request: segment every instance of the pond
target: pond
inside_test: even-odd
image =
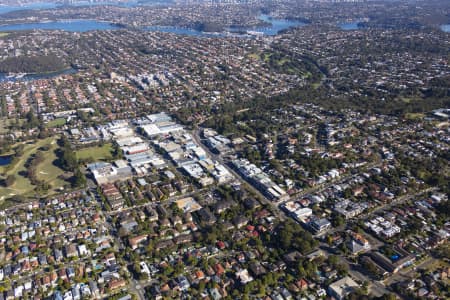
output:
[[[450,33],[450,24],[445,24],[440,26],[441,30],[445,32]]]
[[[10,155],[6,155],[8,156],[0,156],[0,166],[5,166],[11,163],[12,159],[12,156]]]

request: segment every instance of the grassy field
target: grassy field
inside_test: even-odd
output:
[[[59,178],[57,178],[65,172],[53,163],[57,158],[55,151],[58,147],[56,143],[54,143],[49,151],[45,157],[45,159],[39,166],[39,172],[37,175],[38,179],[50,184],[52,188],[55,192],[67,183]]]
[[[112,158],[112,153],[113,149],[111,143],[107,143],[100,147],[94,146],[96,147],[90,147],[82,149],[76,151],[76,155],[78,160],[85,160],[89,159],[93,161],[106,160],[111,160]]]
[[[0,32],[0,38],[6,37],[10,34],[9,33],[5,32]]]
[[[248,55],[248,57],[254,60],[258,60],[260,59],[260,55],[257,53],[252,53]]]
[[[280,67],[281,66],[289,62],[291,62],[291,60],[285,57],[277,61],[277,63]]]
[[[55,119],[47,123],[46,126],[47,128],[51,128],[58,127],[62,126],[66,124],[66,119],[62,118],[58,118],[56,119]]]
[[[411,120],[417,120],[422,119],[426,116],[422,113],[406,113],[405,118]]]
[[[410,102],[414,99],[407,97],[401,97],[400,100],[405,103],[412,103]]]
[[[264,62],[268,62],[270,58],[272,55],[271,53],[264,53],[264,60],[263,58]]]
[[[26,169],[25,164],[30,157],[38,151],[38,149],[45,146],[49,148],[49,151],[44,151],[45,159],[37,168],[38,172],[37,176],[40,179],[51,185],[51,189],[48,193],[54,193],[61,187],[64,185],[64,181],[57,179],[58,176],[65,172],[53,164],[56,159],[55,151],[58,147],[57,142],[57,136],[44,139],[35,141],[36,142],[29,142],[24,145],[23,155],[9,167],[4,166],[0,168],[0,173],[5,177],[9,175],[14,175],[16,179],[13,185],[7,188],[0,188],[0,201],[15,195],[31,196],[35,187],[31,183],[24,175]]]

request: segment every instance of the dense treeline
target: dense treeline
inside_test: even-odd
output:
[[[86,177],[81,171],[79,167],[79,163],[75,152],[72,148],[70,143],[64,135],[59,141],[61,148],[58,154],[59,158],[59,164],[62,169],[66,171],[73,172],[73,177],[71,178],[71,182],[73,187],[80,187],[86,185]]]
[[[25,166],[27,168],[26,171],[27,178],[30,180],[31,184],[38,186],[39,185],[44,183],[40,180],[39,180],[37,176],[38,172],[38,165],[42,163],[45,159],[45,155],[42,151],[38,151],[33,157],[29,159]]]
[[[280,108],[286,108],[290,105],[296,103],[313,103],[321,106],[326,109],[337,111],[348,108],[365,113],[370,112],[398,116],[402,117],[408,113],[427,113],[434,109],[445,107],[450,107],[449,89],[441,84],[447,85],[447,79],[442,77],[441,82],[436,82],[436,87],[427,91],[423,91],[423,98],[408,102],[403,101],[399,99],[390,99],[387,101],[381,101],[374,97],[342,97],[331,99],[328,96],[328,91],[326,87],[321,87],[317,89],[313,89],[306,87],[293,89],[285,94],[273,97],[258,97],[246,102],[226,103],[211,110],[215,117],[206,120],[203,126],[215,128],[221,133],[236,133],[243,129],[237,127],[238,122],[253,119],[260,120],[264,113]],[[260,129],[264,132],[271,128],[263,127],[268,124],[261,124]],[[237,111],[248,108],[250,109],[242,113],[236,113]],[[181,119],[184,117],[180,113],[176,115]],[[255,129],[255,133],[260,131]],[[256,127],[256,123],[252,126]]]
[[[0,72],[5,73],[45,73],[59,71],[67,68],[66,64],[59,58],[53,55],[48,55],[46,56],[35,56],[29,57],[25,56],[13,57],[8,58],[0,62]]]
[[[286,251],[291,251],[295,250],[299,251],[303,254],[307,254],[313,250],[318,246],[318,242],[314,239],[310,233],[306,231],[298,224],[289,219],[287,222],[277,228],[275,234],[270,238],[270,242],[277,248]]]

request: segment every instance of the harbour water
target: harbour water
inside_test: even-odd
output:
[[[46,9],[57,8],[55,7],[59,6],[54,3],[42,2],[40,3],[36,3],[19,6],[10,6],[0,5],[0,14],[8,13],[9,12],[22,10],[37,9]]]
[[[260,20],[271,24],[271,26],[254,27],[250,28],[246,27],[234,27],[231,31],[239,32],[244,31],[251,31],[259,33],[263,35],[268,35],[270,36],[278,34],[281,31],[289,28],[305,26],[307,24],[298,20],[279,19],[273,18],[266,14],[262,14],[259,18]]]
[[[121,28],[120,26],[106,22],[104,22],[93,20],[62,20],[60,21],[39,22],[33,23],[23,23],[0,26],[0,31],[15,31],[39,29],[46,30],[62,30],[74,32],[83,32],[93,30],[112,30]],[[262,35],[275,35],[282,30],[294,27],[304,26],[305,23],[293,20],[277,19],[272,18],[267,15],[261,15],[260,20],[273,24],[271,26],[253,27],[234,27],[228,29],[229,33],[253,32]],[[152,26],[143,28],[144,30],[151,31],[168,32],[178,34],[196,36],[222,36],[227,34],[226,32],[221,34],[204,32],[193,29],[176,27],[174,26]]]
[[[359,22],[351,22],[349,23],[343,23],[339,25],[339,28],[343,30],[356,30],[360,29],[359,24]]]
[[[42,22],[32,23],[24,23],[8,25],[0,25],[0,31],[18,31],[38,29],[47,30],[61,30],[73,32],[84,32],[94,30],[109,30],[121,28],[119,26],[106,22],[102,22],[94,20],[63,20],[59,21]]]
[[[69,5],[71,6],[90,6],[111,5],[123,7],[149,6],[162,5],[167,5],[174,2],[172,0],[137,0],[135,1],[131,1],[119,3],[120,2],[106,1],[97,2],[85,1],[77,1]],[[23,10],[46,9],[50,9],[62,6],[61,4],[58,4],[46,2],[38,2],[40,3],[35,3],[18,6],[14,6],[0,5],[0,14],[8,13],[9,12]]]

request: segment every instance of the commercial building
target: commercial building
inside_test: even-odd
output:
[[[270,177],[259,168],[255,165],[250,163],[247,159],[239,159],[232,162],[234,166],[237,170],[246,180],[257,188],[262,193],[267,197],[272,200],[282,201],[288,199],[289,197],[286,192],[270,179]]]
[[[342,300],[346,298],[349,294],[357,288],[360,286],[351,278],[347,276],[329,285],[328,290],[329,295],[333,297],[338,300]]]

